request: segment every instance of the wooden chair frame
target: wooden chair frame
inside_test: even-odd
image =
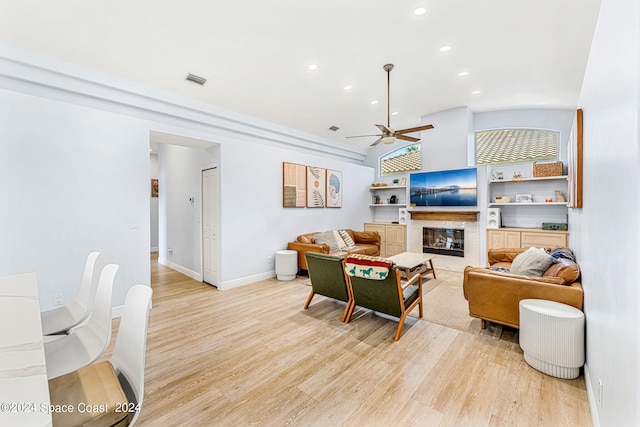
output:
[[[410,279],[403,283],[402,284],[401,272],[395,266],[392,271],[393,271],[395,275],[399,301],[401,314],[395,336],[394,337],[394,341],[398,341],[402,333],[406,317],[417,305],[419,308],[419,318],[423,318],[422,276],[419,273],[414,275]],[[407,307],[405,308],[403,292],[409,286],[415,284],[416,282],[418,286],[418,297]],[[351,280],[350,276],[345,272],[349,292],[352,299],[353,297],[353,303],[350,307],[350,309],[346,316],[345,320],[346,324],[350,322],[354,309],[357,304],[353,295]]]
[[[341,317],[340,321],[345,322],[348,314],[349,316],[353,311],[355,304],[351,287],[348,285],[346,287],[347,289],[348,299],[346,302],[346,306]],[[311,277],[311,271],[309,271],[309,277],[312,282],[311,289],[303,308],[307,309],[316,293],[313,288],[313,280]],[[346,283],[349,284],[348,279],[344,267],[344,260],[341,260],[342,272],[344,278]]]

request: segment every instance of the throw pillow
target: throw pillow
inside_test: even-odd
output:
[[[313,243],[320,244],[328,244],[330,252],[334,252],[340,250],[338,243],[336,240],[335,235],[332,231],[325,231],[327,232],[318,233],[313,236]]]
[[[343,240],[345,244],[346,248],[351,248],[355,247],[355,243],[348,232],[345,230],[339,230],[339,233]]]
[[[549,255],[544,249],[532,247],[515,257],[511,266],[510,271],[511,274],[521,275],[533,277],[541,277],[542,275],[552,263],[556,262],[556,259]]]
[[[343,239],[337,230],[335,230],[333,231],[339,250],[344,250],[347,246]]]

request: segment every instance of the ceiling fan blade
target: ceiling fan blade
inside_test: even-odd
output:
[[[411,133],[420,131],[425,130],[432,129],[435,127],[431,124],[427,125],[425,125],[416,127],[403,129],[399,130],[396,130],[396,134],[400,134]]]
[[[366,137],[370,137],[375,136],[380,137],[383,135],[379,134],[372,134],[368,135],[364,135],[348,136],[344,137],[347,138],[355,138]]]
[[[393,134],[393,129],[388,126],[378,124],[374,125],[379,128],[383,133],[384,134]]]
[[[380,138],[377,140],[372,144],[369,146],[372,147],[378,145],[382,140],[382,138]]]
[[[411,137],[406,135],[398,134],[395,135],[397,139],[409,141],[414,142],[416,142],[420,140],[420,138]]]

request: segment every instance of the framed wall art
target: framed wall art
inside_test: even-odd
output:
[[[325,199],[326,193],[326,169],[322,168],[307,166],[307,201],[306,205],[310,208],[325,207],[326,205]]]
[[[283,186],[282,191],[283,203],[283,207],[289,207],[300,208],[306,206],[306,167],[303,165],[283,162]]]
[[[330,208],[338,208],[342,207],[343,183],[343,179],[342,172],[333,170],[327,170],[326,175],[326,206]]]
[[[572,208],[583,208],[583,199],[582,195],[583,191],[583,109],[577,109],[568,145],[568,158],[569,201],[568,206]]]
[[[151,179],[151,197],[156,198],[158,197],[159,191],[158,183],[158,179]]]

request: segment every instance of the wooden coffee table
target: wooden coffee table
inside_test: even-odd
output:
[[[421,275],[421,281],[427,274],[433,274],[433,278],[436,279],[435,269],[434,269],[432,260],[434,256],[433,254],[418,253],[410,252],[404,252],[385,258],[392,261],[393,261],[400,270],[405,273],[405,278],[408,279],[417,273]]]

